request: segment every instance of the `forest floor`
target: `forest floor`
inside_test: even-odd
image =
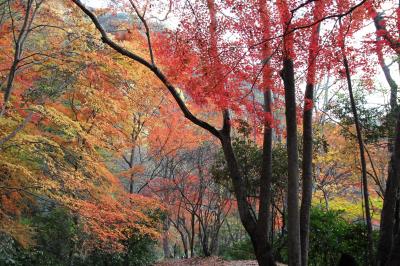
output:
[[[258,263],[254,260],[242,260],[230,261],[226,261],[218,257],[211,257],[207,258],[195,257],[197,258],[183,259],[172,259],[159,262],[153,266],[258,266]],[[286,265],[282,264],[277,263],[278,266],[284,266]]]

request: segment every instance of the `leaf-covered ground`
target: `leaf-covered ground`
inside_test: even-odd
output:
[[[203,258],[197,257],[198,258],[182,259],[173,259],[167,260],[160,262],[153,266],[258,266],[258,263],[254,260],[244,260],[230,261],[226,261],[220,258],[216,257]],[[284,264],[279,264],[279,263],[276,265],[280,266],[284,266]]]

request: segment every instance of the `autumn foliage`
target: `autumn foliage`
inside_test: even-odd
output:
[[[5,235],[24,249],[35,247],[40,231],[35,219],[59,209],[63,209],[79,233],[75,235],[69,259],[73,265],[74,252],[85,258],[91,254],[120,254],[127,262],[137,238],[161,243],[165,257],[219,254],[224,233],[230,246],[239,241],[247,241],[260,265],[274,265],[276,257],[285,260],[292,266],[307,266],[313,258],[308,257],[312,208],[317,206],[327,211],[344,208],[346,221],[362,220],[367,226],[365,256],[369,265],[394,265],[396,251],[400,250],[398,201],[400,151],[398,105],[398,69],[400,18],[398,3],[378,0],[276,1],[257,0],[151,1],[124,0],[101,4],[75,0],[52,1],[44,0],[5,1],[0,3],[0,236]],[[236,223],[243,236],[235,236],[229,226]],[[380,241],[373,240],[373,231],[380,231]]]

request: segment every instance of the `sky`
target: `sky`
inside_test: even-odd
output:
[[[109,1],[107,0],[83,0],[82,2],[88,5],[89,6],[97,8],[106,7],[108,5]]]

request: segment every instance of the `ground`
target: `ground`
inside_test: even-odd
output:
[[[172,259],[163,261],[156,264],[155,266],[258,266],[258,263],[254,260],[248,260],[230,261],[226,261],[220,258],[216,257],[210,257],[208,258],[201,258],[179,259]],[[279,263],[276,265],[280,266],[284,266],[284,264],[279,264]]]

